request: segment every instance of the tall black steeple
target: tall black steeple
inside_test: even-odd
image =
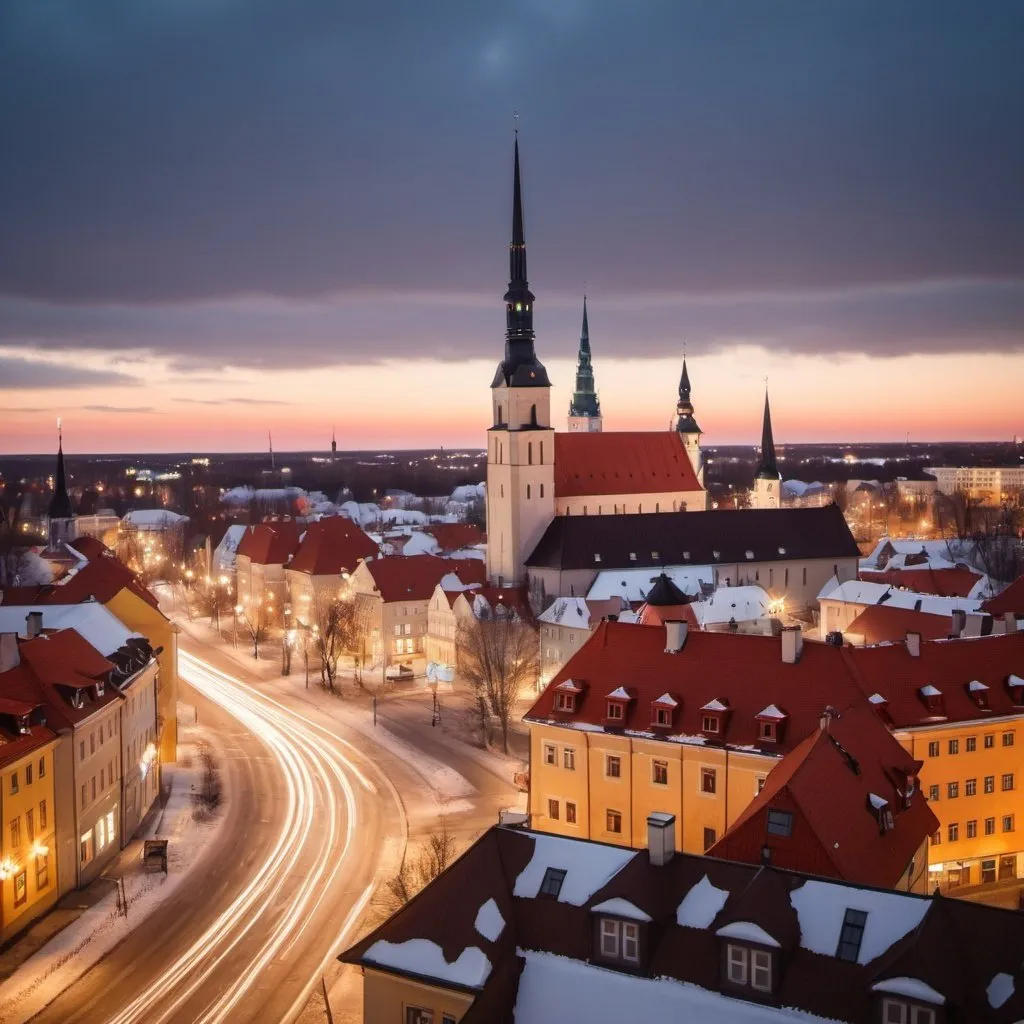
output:
[[[62,429],[58,420],[58,448],[54,492],[49,507],[49,519],[73,519],[73,510],[67,488],[64,456],[62,448]]]
[[[599,401],[596,393],[590,346],[586,296],[584,296],[582,324],[576,372],[575,389],[570,402],[569,416],[597,418],[601,415]]]
[[[534,347],[533,312],[534,297],[528,285],[518,137],[516,132],[514,151],[514,170],[512,236],[510,247],[510,280],[504,299],[506,306],[506,329],[505,356],[496,373],[491,387],[509,386],[520,387],[549,387],[550,383],[545,368],[537,359]]]
[[[694,410],[691,400],[691,387],[685,357],[684,357],[682,371],[678,390],[677,417],[676,430],[680,433],[699,434],[701,431],[694,417]]]
[[[777,466],[775,449],[772,430],[768,393],[766,388],[765,397],[760,460],[756,473],[756,479],[775,480],[782,479]]]

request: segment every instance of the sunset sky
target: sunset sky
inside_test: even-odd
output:
[[[908,1],[550,0],[340,3],[335,0],[150,0],[142,4],[43,0],[0,7],[0,290],[0,453],[50,451],[60,414],[69,452],[259,450],[272,430],[276,450],[326,448],[336,426],[340,448],[482,446],[494,366],[502,356],[511,196],[512,110],[520,116],[530,282],[537,297],[537,351],[551,374],[556,427],[565,423],[584,288],[606,430],[668,427],[684,347],[706,444],[757,442],[765,376],[769,379],[777,440],[976,439],[1024,435],[1024,61],[1024,5]]]

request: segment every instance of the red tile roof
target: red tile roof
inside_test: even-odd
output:
[[[484,532],[474,523],[438,523],[429,525],[424,531],[432,536],[437,543],[442,554],[447,554],[453,551],[483,543],[485,539]]]
[[[659,432],[555,433],[555,498],[591,495],[608,495],[703,491],[678,432],[665,430]]]
[[[373,559],[365,563],[384,602],[388,603],[405,600],[414,601],[424,601],[430,599],[437,585],[446,574],[454,574],[465,584],[477,583],[483,585],[486,581],[486,566],[480,559],[446,559],[431,555],[393,556]]]
[[[160,607],[157,599],[121,561],[108,553],[92,559],[79,568],[73,570],[53,584],[37,587],[12,587],[2,591],[2,602],[9,605],[62,604],[76,604],[93,599],[105,604],[115,597],[121,590],[126,589],[154,608]]]
[[[678,605],[652,605],[645,602],[637,611],[637,620],[641,625],[663,626],[666,621],[685,621],[691,629],[696,630],[700,627],[694,611],[690,603]]]
[[[90,536],[82,536],[71,543],[70,546],[84,558],[90,561],[102,557],[113,556],[113,552],[99,540]]]
[[[885,605],[874,605],[866,608],[851,622],[844,632],[864,636],[866,644],[875,644],[890,641],[903,641],[908,632],[916,632],[927,640],[944,639],[950,636],[952,629],[951,617]]]
[[[997,616],[1001,616],[1008,612],[1014,613],[1019,617],[1024,617],[1024,576],[1020,576],[999,594],[983,603],[983,610]]]
[[[267,565],[284,565],[299,545],[300,528],[294,520],[282,520],[277,522],[263,523],[248,527],[238,546],[236,555],[248,557],[251,563]]]
[[[828,732],[819,728],[804,739],[770,772],[763,789],[707,854],[725,859],[761,863],[765,846],[770,847],[770,862],[778,867],[884,887],[896,886],[918,849],[939,826],[921,791],[914,791],[905,810],[903,804],[904,779],[915,778],[921,764],[910,756],[873,712],[863,706],[830,721]],[[766,830],[769,809],[793,814],[790,836],[773,835]],[[894,826],[883,833],[870,796],[886,800]]]
[[[859,578],[864,581],[879,582],[925,594],[950,597],[968,597],[983,575],[965,567],[958,566],[953,568],[923,569],[863,570],[859,574]]]
[[[471,606],[476,595],[482,596],[488,603],[492,609],[502,606],[513,609],[522,620],[531,623],[535,620],[529,604],[527,589],[524,585],[517,587],[509,587],[501,588],[489,586],[476,587],[471,590],[462,591]]]
[[[339,574],[343,571],[351,572],[360,560],[378,554],[378,547],[368,535],[349,519],[337,516],[309,524],[294,556],[288,564],[288,568],[315,576]]]

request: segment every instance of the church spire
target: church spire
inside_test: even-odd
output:
[[[772,430],[768,391],[766,385],[765,394],[760,461],[756,473],[756,478],[767,480],[779,480],[781,475],[778,469]]]
[[[694,408],[691,401],[691,386],[685,356],[684,357],[682,371],[678,391],[676,431],[682,434],[700,434],[701,430],[694,417]]]
[[[575,387],[569,406],[570,429],[599,430],[601,414],[599,400],[596,393],[591,354],[586,296],[584,295],[582,324],[577,363]],[[574,423],[577,418],[583,422]]]
[[[533,312],[534,297],[528,283],[518,133],[516,129],[514,148],[514,163],[512,233],[510,248],[510,276],[508,288],[504,296],[506,307],[506,327],[505,358],[499,366],[491,386],[549,387],[550,383],[545,369],[537,359],[534,347]]]
[[[49,508],[49,519],[72,519],[73,513],[70,497],[67,490],[65,464],[64,456],[62,448],[62,428],[60,419],[58,419],[58,448],[54,492]]]

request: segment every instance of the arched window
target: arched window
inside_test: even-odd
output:
[[[642,513],[642,504],[638,504],[638,510],[637,508],[638,514]]]
[[[537,408],[536,404],[531,405],[530,423],[533,427],[537,425]]]
[[[501,425],[503,422],[503,409],[501,404],[499,403],[497,407],[497,425]]]
[[[656,510],[655,508],[656,513],[660,512],[660,503],[656,503]]]
[[[532,442],[528,442],[528,464],[531,465],[533,464]]]
[[[531,495],[531,485],[527,483],[526,490],[526,495],[527,499],[530,499]]]
[[[583,507],[583,515],[587,515],[588,513],[588,508],[585,504]]]

